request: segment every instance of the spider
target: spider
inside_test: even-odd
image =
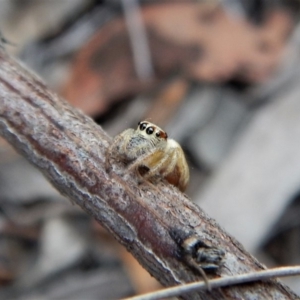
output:
[[[127,129],[115,137],[112,144],[107,153],[107,163],[111,165],[113,159],[119,162],[122,162],[128,165],[129,170],[136,170],[138,174],[148,180],[153,181],[159,176],[175,186],[177,186],[181,191],[185,191],[189,180],[189,170],[184,153],[180,145],[174,139],[169,139],[167,133],[160,128],[158,126],[147,121],[140,121],[136,130],[132,129]]]

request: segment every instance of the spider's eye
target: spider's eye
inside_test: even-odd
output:
[[[160,138],[162,138],[166,140],[168,137],[167,133],[163,131],[158,131],[157,133],[156,131],[156,136]]]
[[[139,126],[140,130],[142,131],[146,129],[147,128],[147,124],[145,123],[140,123]]]
[[[146,132],[149,136],[150,135],[154,132],[154,128],[152,127],[148,127],[146,130]]]

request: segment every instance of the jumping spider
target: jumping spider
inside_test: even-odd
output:
[[[147,121],[143,121],[138,123],[137,129],[128,129],[115,137],[113,142],[107,153],[107,166],[112,164],[114,162],[121,162],[128,166],[129,170],[136,170],[139,175],[150,181],[157,179],[159,177],[163,178],[175,186],[177,186],[182,192],[186,189],[189,179],[189,169],[182,149],[178,143],[172,139],[168,139],[167,133],[157,126]]]

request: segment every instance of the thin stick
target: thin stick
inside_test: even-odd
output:
[[[139,7],[139,5],[136,0],[122,0],[121,2],[123,6],[125,18],[128,29],[130,39],[132,48],[134,64],[138,77],[142,80],[150,80],[153,76],[153,70],[152,66],[151,55],[146,32]]]
[[[260,271],[222,278],[210,280],[209,283],[211,288],[217,288],[256,281],[275,277],[294,276],[300,275],[300,266],[295,266],[293,267],[283,267]],[[207,289],[207,283],[202,281],[182,285],[174,287],[164,289],[160,291],[149,293],[139,296],[131,297],[123,300],[155,300],[163,298],[178,296],[187,293]]]

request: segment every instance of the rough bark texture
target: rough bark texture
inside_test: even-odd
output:
[[[175,188],[161,183],[155,186],[147,182],[137,185],[135,175],[122,170],[113,169],[109,174],[105,170],[105,153],[111,141],[110,137],[88,117],[79,112],[53,93],[38,79],[6,55],[4,51],[0,50],[0,132],[8,141],[46,176],[61,193],[65,195],[87,212],[101,222],[139,261],[147,270],[163,284],[168,286],[202,279],[200,274],[190,268],[183,258],[180,241],[191,235],[197,235],[204,243],[223,249],[226,253],[223,266],[217,272],[217,276],[225,276],[263,269],[262,265],[247,253],[239,243],[227,234],[197,206]],[[266,282],[261,282],[188,295],[187,299],[294,299],[298,297],[284,286],[276,281],[271,280]]]

